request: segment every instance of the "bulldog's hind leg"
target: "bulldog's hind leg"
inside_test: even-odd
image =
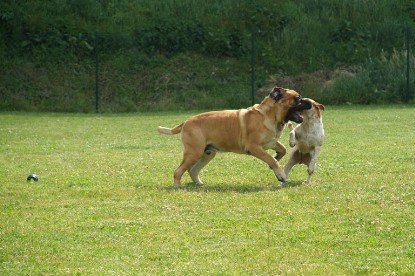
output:
[[[301,154],[298,150],[296,146],[291,150],[291,151],[289,154],[287,163],[286,164],[284,167],[284,171],[286,175],[287,179],[289,174],[289,173],[293,166],[300,163],[301,161]]]
[[[215,157],[216,153],[208,150],[205,150],[205,151],[201,158],[193,165],[189,171],[189,173],[193,181],[198,184],[203,184],[199,177],[199,173],[203,167],[204,167]]]
[[[320,147],[316,147],[310,154],[310,158],[311,157],[307,165],[308,167],[308,176],[306,182],[307,184],[311,183],[311,177],[314,172],[315,168],[315,164],[316,164],[317,157],[320,151]]]

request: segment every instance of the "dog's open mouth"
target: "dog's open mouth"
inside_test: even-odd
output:
[[[285,120],[286,122],[291,121],[293,121],[297,123],[302,123],[303,121],[303,119],[300,114],[304,110],[310,109],[312,107],[312,103],[310,101],[302,99],[299,104],[289,109],[285,118]]]

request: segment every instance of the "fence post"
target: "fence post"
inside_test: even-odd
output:
[[[410,41],[409,26],[407,26],[406,29],[406,58],[407,56],[406,63],[406,93],[403,98],[404,102],[408,102],[410,98]]]
[[[99,68],[99,34],[97,33],[95,33],[95,110],[97,114],[99,111]]]
[[[256,30],[254,25],[251,30],[251,104],[254,105],[255,103],[255,82],[256,58],[255,39],[256,41]]]

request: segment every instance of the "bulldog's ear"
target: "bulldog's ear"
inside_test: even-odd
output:
[[[316,104],[316,105],[318,109],[323,110],[325,109],[324,105],[319,103]]]
[[[283,98],[283,92],[285,92],[285,89],[280,87],[274,87],[270,93],[270,97],[276,101],[278,101]]]

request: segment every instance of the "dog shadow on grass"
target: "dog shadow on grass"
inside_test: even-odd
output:
[[[284,184],[276,183],[271,183],[262,185],[254,184],[250,185],[246,184],[242,185],[234,185],[227,183],[213,185],[205,184],[202,185],[191,182],[183,184],[179,188],[172,186],[164,188],[167,190],[182,190],[192,192],[225,192],[248,193],[252,193],[266,191],[278,191],[282,189],[293,188],[304,184],[300,181],[290,181]]]

